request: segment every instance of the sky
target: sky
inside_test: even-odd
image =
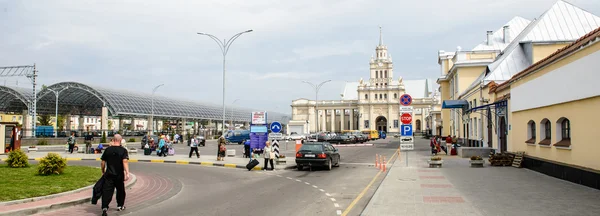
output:
[[[435,79],[440,76],[440,68],[437,62],[437,50],[455,51],[457,46],[468,50],[485,40],[486,31],[500,28],[513,17],[519,16],[532,20],[551,7],[557,0],[422,0],[416,1],[320,0],[291,1],[285,0],[229,1],[223,0],[180,1],[132,0],[55,0],[51,1],[15,0],[0,0],[0,66],[29,65],[35,63],[39,71],[39,83],[47,85],[65,81],[74,81],[87,84],[150,94],[155,85],[166,84],[157,91],[158,95],[197,102],[221,104],[223,83],[222,53],[215,41],[196,32],[202,32],[214,35],[222,40],[249,29],[254,32],[241,35],[231,46],[226,57],[226,106],[230,105],[291,114],[291,101],[300,98],[314,99],[314,89],[301,81],[317,82],[332,80],[321,88],[318,100],[339,100],[345,82],[357,82],[360,78],[369,79],[369,58],[374,54],[379,37],[379,25],[383,30],[383,41],[394,61],[394,75],[409,79]],[[600,4],[595,0],[568,0],[566,1],[600,16]],[[7,86],[31,87],[30,82],[24,78],[0,78]]]

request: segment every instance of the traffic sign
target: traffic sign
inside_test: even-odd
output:
[[[276,121],[271,123],[270,128],[273,133],[279,133],[282,129],[282,124]]]
[[[400,109],[400,113],[412,113],[413,111],[413,107],[411,106],[401,106]]]
[[[412,115],[409,113],[403,113],[400,117],[401,122],[404,124],[410,124],[412,121]]]
[[[404,124],[402,125],[401,126],[401,136],[413,136],[413,134],[412,125],[408,124]]]
[[[400,104],[404,106],[410,106],[412,103],[412,97],[408,94],[403,94],[402,96],[401,94],[400,100]]]
[[[402,143],[404,144],[400,144],[400,150],[403,151],[407,151],[414,150],[414,143]]]
[[[283,134],[281,133],[269,133],[268,135],[269,139],[274,139],[279,140],[283,139]]]

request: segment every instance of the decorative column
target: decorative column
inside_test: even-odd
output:
[[[355,115],[354,113],[354,109],[352,109],[351,108],[349,117],[350,119],[350,128],[348,129],[352,130],[356,130],[354,128],[354,122],[356,117],[353,115]]]
[[[343,132],[345,127],[345,109],[341,109],[340,122],[341,120],[340,128],[340,132]]]
[[[102,107],[101,122],[101,130],[103,133],[107,131],[108,129],[108,110],[106,106],[104,106]]]
[[[84,120],[84,116],[80,115],[78,121],[79,119],[78,124],[78,129],[77,134],[81,135],[85,130]]]
[[[394,113],[392,109],[393,108],[391,104],[388,104],[388,112],[387,123],[386,127],[387,127],[385,131],[390,132],[390,131],[394,131],[397,129],[393,127],[393,125],[394,121],[397,115],[394,115]]]
[[[194,123],[193,127],[194,133],[192,133],[196,135],[199,134],[199,125],[198,121],[194,121]]]
[[[369,124],[369,129],[371,130],[375,130],[375,122],[376,124],[375,119],[373,116],[374,115],[373,110],[373,105],[370,105],[369,110],[369,118],[368,116]]]
[[[22,115],[22,125],[23,137],[32,137],[34,136],[32,132],[33,132],[33,129],[31,123],[32,119],[30,115],[28,110],[23,110]],[[1,138],[4,139],[4,137]]]
[[[336,123],[335,125],[336,121],[335,123],[336,110],[334,109],[330,111],[332,111],[331,120],[331,124],[330,122],[331,128],[331,132],[335,132],[335,130],[336,126],[335,128]]]
[[[316,132],[318,131],[317,128],[316,121],[318,117],[317,112],[315,108],[316,107],[309,107],[308,110],[308,122],[309,120],[308,128],[309,126],[308,132],[311,133],[310,129],[312,129]]]
[[[322,110],[323,118],[322,116],[321,131],[325,131],[327,130],[326,126],[327,116],[327,110],[323,109],[325,110]]]

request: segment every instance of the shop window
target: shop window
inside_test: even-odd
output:
[[[567,148],[571,146],[571,133],[570,120],[564,117],[560,117],[556,123],[556,131],[557,139],[555,140],[559,141],[553,146]]]
[[[536,138],[536,123],[532,120],[530,120],[527,124],[527,139],[526,143],[531,144],[535,144]]]
[[[543,119],[540,123],[540,130],[541,140],[539,143],[539,144],[544,145],[550,145],[551,143],[551,124],[549,120],[547,119]]]

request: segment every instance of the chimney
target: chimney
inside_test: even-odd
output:
[[[492,45],[492,39],[493,31],[487,31],[487,45]]]
[[[507,25],[503,27],[503,37],[504,43],[509,43],[511,39],[510,38],[510,33],[509,31],[510,29],[508,25]]]

